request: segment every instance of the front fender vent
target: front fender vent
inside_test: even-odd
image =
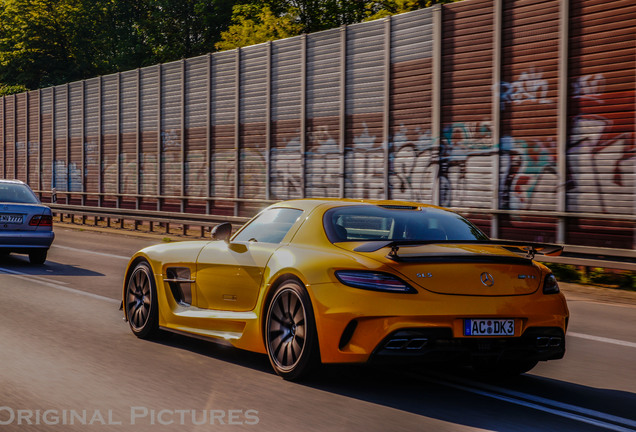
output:
[[[192,304],[192,285],[195,281],[191,279],[191,273],[189,268],[185,267],[170,267],[166,269],[165,274],[164,282],[168,283],[175,301],[180,304],[188,306]]]

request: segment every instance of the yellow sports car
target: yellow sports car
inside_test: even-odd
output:
[[[415,202],[309,199],[283,202],[267,207],[232,236],[230,223],[218,225],[211,231],[212,241],[188,241],[152,246],[139,251],[131,259],[126,270],[123,291],[123,311],[135,336],[151,339],[161,329],[185,334],[224,340],[239,348],[267,354],[275,371],[286,379],[299,379],[321,363],[360,363],[372,361],[457,361],[489,373],[524,373],[541,361],[563,358],[569,313],[564,296],[549,269],[532,259],[535,253],[559,254],[562,246],[534,243],[491,240],[470,222],[452,211]]]

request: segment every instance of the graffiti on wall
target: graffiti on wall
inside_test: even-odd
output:
[[[632,161],[636,156],[635,134],[633,130],[626,132],[625,126],[614,120],[607,114],[598,114],[598,107],[611,106],[620,103],[634,105],[635,91],[609,92],[606,88],[606,80],[603,74],[579,76],[572,84],[572,98],[579,101],[579,110],[572,119],[567,150],[567,177],[568,209],[575,211],[599,211],[605,213],[632,213],[634,208],[633,193],[636,182],[636,172]],[[615,197],[608,201],[609,196]]]
[[[555,197],[558,186],[556,152],[556,137],[537,131],[527,131],[534,126],[525,126],[524,138],[516,137],[513,125],[501,136],[498,148],[500,169],[499,176],[499,208],[509,210],[555,209]],[[502,112],[513,110],[519,105],[524,105],[522,110],[556,108],[556,101],[548,95],[556,89],[551,88],[543,70],[533,67],[520,73],[513,82],[500,82],[500,108]],[[553,126],[556,133],[556,123],[553,118],[546,120],[555,122]]]
[[[525,210],[537,208],[537,195],[555,195],[557,187],[567,187],[569,211],[633,212],[633,192],[636,180],[633,161],[636,154],[633,131],[628,131],[608,114],[598,114],[600,107],[634,103],[634,92],[608,92],[604,75],[599,73],[580,77],[572,82],[570,95],[580,108],[571,118],[567,147],[567,181],[565,185],[557,185],[556,137],[517,138],[513,131],[494,144],[491,120],[445,123],[440,141],[436,143],[427,127],[398,125],[388,144],[364,123],[341,155],[338,129],[323,125],[307,129],[307,153],[300,155],[300,130],[283,140],[283,145],[273,148],[268,159],[264,149],[241,148],[241,196],[245,198],[264,198],[266,176],[269,171],[271,199],[297,198],[303,195],[303,183],[307,196],[339,196],[343,176],[346,196],[358,198],[384,198],[385,158],[389,154],[389,185],[391,198],[432,202],[436,190],[442,206],[461,206],[471,202],[471,195],[489,190],[495,173],[484,174],[493,157],[499,157],[499,208]],[[208,180],[213,196],[233,196],[236,175],[233,149],[212,155],[212,172],[207,172],[206,150],[187,150],[184,167],[181,158],[181,131],[168,130],[161,133],[161,160],[163,193],[180,195],[181,169],[185,170],[187,195],[199,197],[206,196]],[[156,193],[158,161],[156,151],[139,155],[142,165],[137,167],[138,156],[134,153],[103,154],[101,169],[103,192],[115,194],[119,179],[122,192],[131,193],[140,178],[142,193]],[[549,97],[552,90],[542,71],[532,68],[518,75],[514,81],[500,83],[501,107],[504,111],[518,104],[555,105],[555,101]],[[51,169],[51,184],[59,190],[82,191],[88,179],[98,174],[99,148],[95,139],[84,143],[84,167],[56,158]],[[622,207],[617,209],[616,200],[607,200],[610,195],[624,194]],[[37,143],[29,143],[28,152],[37,151]],[[301,176],[303,162],[307,173],[304,182]],[[16,143],[19,151],[23,151],[24,143]]]
[[[555,102],[548,97],[548,82],[543,76],[543,72],[533,69],[521,73],[517,80],[510,82],[506,82],[502,81],[500,85],[500,97],[501,111],[505,110],[508,105],[513,104],[531,103],[548,104],[552,104]]]
[[[503,136],[500,143],[500,173],[499,186],[500,194],[499,205],[501,209],[526,210],[531,209],[533,197],[542,183],[552,184],[552,179],[545,179],[546,176],[556,177],[556,143],[554,139],[541,140],[537,139],[530,142],[516,139],[510,136]]]

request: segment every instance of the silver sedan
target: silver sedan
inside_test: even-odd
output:
[[[16,180],[0,180],[0,256],[7,255],[12,252],[17,253],[28,254],[31,264],[43,264],[46,260],[47,254],[54,238],[52,227],[52,213],[49,207],[42,204],[34,193],[26,183]]]

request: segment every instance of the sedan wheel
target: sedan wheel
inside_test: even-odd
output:
[[[267,350],[270,361],[277,374],[288,380],[294,380],[308,375],[319,362],[318,344],[312,307],[307,293],[301,285],[294,281],[286,281],[278,287],[268,308],[266,326],[266,338]]]
[[[38,265],[42,265],[46,261],[47,255],[48,250],[44,249],[42,250],[37,250],[29,252],[29,259],[31,264]]]
[[[135,335],[141,338],[150,338],[158,332],[158,306],[156,296],[157,291],[149,264],[145,261],[138,264],[129,276],[126,286],[125,304],[126,310],[126,314],[131,329]]]

